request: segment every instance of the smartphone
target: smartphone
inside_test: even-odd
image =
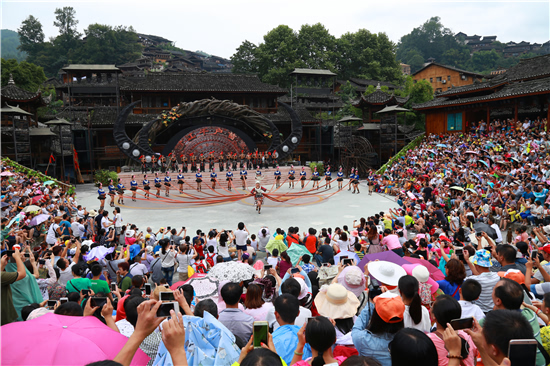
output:
[[[272,269],[272,265],[265,265],[264,268],[265,271],[267,271],[271,269]]]
[[[89,300],[91,301],[91,306],[94,307],[101,307],[107,303],[107,298],[105,297],[93,297]]]
[[[7,250],[3,253],[9,257],[12,257],[15,252],[14,250]]]
[[[328,267],[329,265],[329,263],[327,262],[324,263],[323,262],[321,266],[324,267]]]
[[[253,344],[254,348],[261,348],[261,344],[263,343],[267,345],[268,341],[268,338],[269,326],[267,321],[254,321],[253,328]]]
[[[55,300],[48,300],[47,302],[47,306],[48,308],[52,308],[52,310],[55,305],[56,305],[57,301]]]
[[[39,259],[38,262],[39,264],[44,265],[45,265],[45,259]]]
[[[291,270],[291,274],[293,274],[300,273],[300,269],[296,268],[292,268]]]
[[[512,366],[535,366],[536,362],[537,346],[537,341],[534,339],[520,339],[516,340],[510,340],[509,344],[508,353],[508,357],[510,360]]]
[[[168,302],[160,305],[159,309],[157,310],[156,317],[170,317],[170,311],[173,310],[176,312],[179,312],[179,304],[176,302]]]
[[[342,262],[344,266],[351,265],[353,265],[353,259],[349,258],[344,258]]]
[[[60,304],[64,304],[64,303],[68,302],[68,298],[66,297],[61,297],[59,301],[60,301]]]
[[[538,256],[538,249],[537,251],[536,249],[532,251],[531,254],[531,258],[534,259]]]
[[[159,300],[162,301],[175,301],[174,295],[173,292],[159,292]]]
[[[369,297],[371,300],[375,298],[375,297],[380,295],[381,293],[382,295],[382,288],[381,290],[380,286],[375,286],[370,290],[369,291]]]
[[[456,256],[463,255],[463,248],[456,248],[455,250],[455,254],[458,255]]]
[[[347,256],[341,256],[339,257],[341,262],[344,260],[342,259],[346,259],[349,257]]]
[[[456,319],[451,321],[450,324],[453,329],[456,330],[470,329],[472,328],[474,323],[473,321],[473,317],[467,317],[469,318]]]
[[[82,291],[81,289],[81,294],[84,296],[89,296],[90,294],[90,290],[83,289]]]
[[[145,283],[144,286],[145,291],[145,295],[151,295],[151,284],[149,283]]]
[[[111,291],[116,291],[117,284],[115,283],[117,282],[111,282],[110,287],[111,287]]]
[[[30,258],[30,254],[28,253],[24,253],[24,257],[26,258]]]

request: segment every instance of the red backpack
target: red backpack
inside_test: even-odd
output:
[[[215,264],[213,259],[215,255],[215,253],[208,253],[206,257],[206,260],[208,264],[209,264],[212,268]]]
[[[202,261],[198,261],[196,265],[196,273],[206,274],[207,273],[207,269],[203,262]]]

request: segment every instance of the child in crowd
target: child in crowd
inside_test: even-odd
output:
[[[479,306],[473,303],[473,301],[478,300],[482,290],[481,284],[474,279],[469,279],[464,282],[459,290],[460,298],[459,303],[462,309],[462,318],[473,317],[479,321],[485,317],[484,313]]]
[[[365,254],[365,252],[362,244],[360,243],[356,243],[354,246],[354,250],[355,254],[357,254],[360,260],[362,260]]]
[[[273,268],[276,268],[280,260],[279,256],[279,252],[277,249],[273,249],[273,250],[270,257],[267,258],[267,264],[272,265]]]
[[[302,265],[302,269],[307,273],[311,272],[315,270],[315,266],[314,265],[310,263],[311,257],[310,255],[306,254],[302,256],[302,260],[304,264]]]

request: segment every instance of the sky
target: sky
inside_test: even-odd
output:
[[[1,0],[2,10],[2,29],[17,30],[23,20],[32,14],[41,21],[46,38],[57,36],[59,30],[53,25],[55,9],[72,5],[79,21],[78,29],[81,33],[90,24],[98,23],[102,24],[132,26],[139,33],[158,35],[173,41],[177,47],[194,51],[200,50],[223,57],[229,58],[244,40],[259,44],[266,32],[284,23],[296,31],[304,24],[322,23],[332,35],[338,37],[345,33],[364,28],[376,33],[385,32],[396,44],[402,36],[409,33],[433,16],[439,16],[443,25],[455,32],[463,32],[469,35],[496,35],[498,40],[505,43],[511,41],[518,42],[523,41],[543,43],[550,39],[550,0],[528,1],[474,1],[350,0],[280,0],[276,1],[256,0],[197,1],[181,0],[141,0],[47,1]]]

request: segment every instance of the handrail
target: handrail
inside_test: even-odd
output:
[[[37,175],[41,177],[43,182],[46,181],[51,180],[58,184],[62,186],[65,186],[67,191],[71,190],[74,191],[75,187],[72,185],[61,182],[54,178],[46,175],[36,170],[29,168],[18,163],[6,157],[2,157],[1,160],[3,164],[19,168],[23,172],[27,173],[31,172],[33,176],[34,175]]]
[[[408,144],[399,151],[395,156],[390,159],[382,166],[379,169],[376,173],[381,174],[385,172],[387,168],[388,168],[398,159],[402,156],[409,150],[414,148],[420,144],[423,139],[426,133],[422,133],[422,134],[418,136]]]

